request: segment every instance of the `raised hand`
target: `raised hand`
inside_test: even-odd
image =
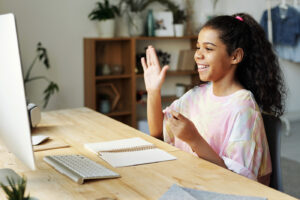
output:
[[[154,48],[152,46],[148,46],[147,50],[146,51],[146,61],[145,58],[141,58],[141,62],[143,67],[144,73],[144,78],[146,89],[148,92],[160,90],[163,83],[166,75],[166,72],[169,68],[168,64],[161,69],[159,61]]]

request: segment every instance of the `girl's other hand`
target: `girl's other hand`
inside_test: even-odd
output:
[[[160,90],[163,83],[166,75],[166,72],[169,68],[168,64],[161,69],[159,61],[154,48],[152,46],[148,46],[148,47],[146,51],[146,61],[145,58],[141,58],[141,62],[143,67],[144,73],[144,79],[147,92],[155,91],[159,91]]]
[[[191,145],[194,142],[196,142],[200,135],[198,132],[198,131],[192,121],[191,121],[187,118],[181,114],[173,110],[169,111],[172,115],[172,117],[168,120],[169,124],[168,122],[169,127],[174,135],[175,136],[180,139]]]

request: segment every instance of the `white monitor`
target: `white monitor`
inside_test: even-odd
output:
[[[18,40],[14,14],[5,14],[0,16],[0,139],[13,154],[33,171],[35,168],[35,161],[32,146],[31,133],[25,95],[23,78],[20,58]]]

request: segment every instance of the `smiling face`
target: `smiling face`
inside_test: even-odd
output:
[[[204,27],[200,32],[198,36],[197,49],[196,54],[195,52],[194,58],[197,64],[200,78],[203,81],[209,81],[216,82],[221,81],[226,79],[229,80],[234,80],[234,74],[236,67],[236,60],[234,55],[228,55],[225,44],[220,40],[218,31],[209,27]]]

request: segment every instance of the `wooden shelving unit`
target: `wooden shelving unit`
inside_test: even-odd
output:
[[[187,70],[185,71],[167,71],[167,76],[175,76],[190,75],[198,75],[198,72],[197,71],[193,71]],[[143,74],[136,74],[136,78],[143,78]]]
[[[96,80],[105,80],[120,79],[124,79],[131,78],[131,75],[108,75],[104,76],[96,76]]]
[[[136,62],[136,53],[137,46],[140,41],[159,40],[186,40],[190,41],[190,47],[195,48],[197,40],[197,36],[185,36],[183,37],[145,37],[99,38],[84,38],[84,103],[86,107],[99,111],[100,102],[102,98],[100,94],[103,87],[98,87],[100,86],[112,84],[119,94],[120,97],[114,109],[105,114],[133,127],[136,127],[136,78],[143,78],[143,74],[135,74]],[[96,75],[96,68],[103,64],[114,65],[118,65],[122,67],[122,74],[118,75]],[[167,76],[192,76],[192,83],[197,83],[198,79],[198,73],[195,71],[168,71]],[[173,96],[163,98],[164,100],[169,101],[176,98]]]

